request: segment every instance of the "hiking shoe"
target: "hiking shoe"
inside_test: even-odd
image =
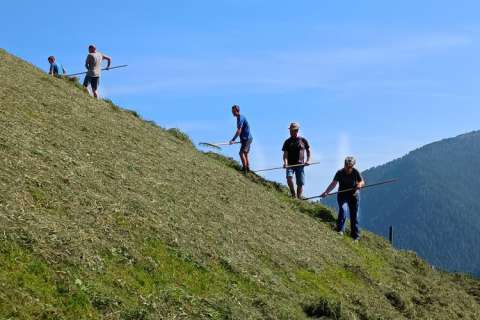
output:
[[[356,237],[358,238],[354,238],[353,241],[354,243],[358,243],[360,239],[361,238]]]
[[[338,233],[337,231],[338,235],[342,236],[343,238],[344,232],[342,231],[338,231]]]

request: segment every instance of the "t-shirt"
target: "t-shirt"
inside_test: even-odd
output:
[[[285,141],[283,145],[282,151],[287,152],[288,165],[292,165],[303,164],[305,161],[305,150],[309,150],[310,148],[308,141],[302,137],[291,137]]]
[[[363,181],[361,174],[357,169],[353,168],[351,175],[346,173],[345,169],[340,169],[335,175],[334,180],[338,182],[339,183],[339,187],[338,191],[341,191],[349,189],[354,188],[356,187],[357,183]],[[357,196],[358,194],[358,190],[356,191],[352,190],[351,192],[339,193],[338,195],[339,197],[346,196]]]
[[[88,71],[86,76],[95,77],[99,77],[101,72],[101,65],[103,58],[104,60],[104,56],[102,53],[98,52],[93,52],[95,53],[89,53],[86,59],[86,61],[85,65]]]
[[[50,64],[50,68],[49,72],[54,75],[56,75],[63,74],[63,70],[55,63],[51,63],[53,64]]]
[[[241,115],[237,118],[237,129],[240,129],[241,127],[240,140],[245,141],[253,138],[252,137],[250,130],[249,124],[245,116]]]

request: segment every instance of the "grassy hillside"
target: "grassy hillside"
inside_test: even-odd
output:
[[[388,177],[400,177],[400,181],[395,185],[379,188],[374,192],[365,192],[362,199],[365,212],[364,221],[370,230],[377,232],[385,232],[389,225],[394,225],[397,231],[397,245],[403,248],[408,248],[416,251],[432,263],[445,269],[472,273],[480,275],[480,251],[478,247],[480,240],[480,190],[477,185],[480,174],[480,132],[473,132],[456,137],[433,143],[414,151],[402,158],[365,172],[366,180],[378,181]]]
[[[332,213],[322,206],[291,200],[282,188],[253,175],[246,177],[237,170],[234,163],[219,156],[198,152],[183,134],[175,130],[166,131],[106,102],[95,100],[70,82],[49,77],[25,62],[0,51],[0,162],[0,319],[310,319],[478,319],[480,315],[480,283],[467,277],[435,271],[413,253],[394,250],[381,238],[368,233],[359,244],[338,236],[332,230]]]

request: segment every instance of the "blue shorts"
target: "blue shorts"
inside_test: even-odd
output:
[[[305,183],[305,179],[304,166],[299,166],[301,167],[287,168],[286,171],[286,177],[289,178],[294,176],[295,174],[296,178],[296,182],[297,186],[303,186]]]

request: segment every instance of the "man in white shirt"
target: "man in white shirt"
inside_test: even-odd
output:
[[[88,49],[89,53],[86,59],[85,66],[88,71],[85,77],[83,85],[87,89],[89,84],[92,89],[93,94],[95,98],[98,98],[98,94],[97,92],[99,84],[100,77],[101,71],[101,64],[103,60],[107,60],[108,64],[106,70],[110,69],[112,58],[103,54],[97,51],[95,45],[90,45]]]

